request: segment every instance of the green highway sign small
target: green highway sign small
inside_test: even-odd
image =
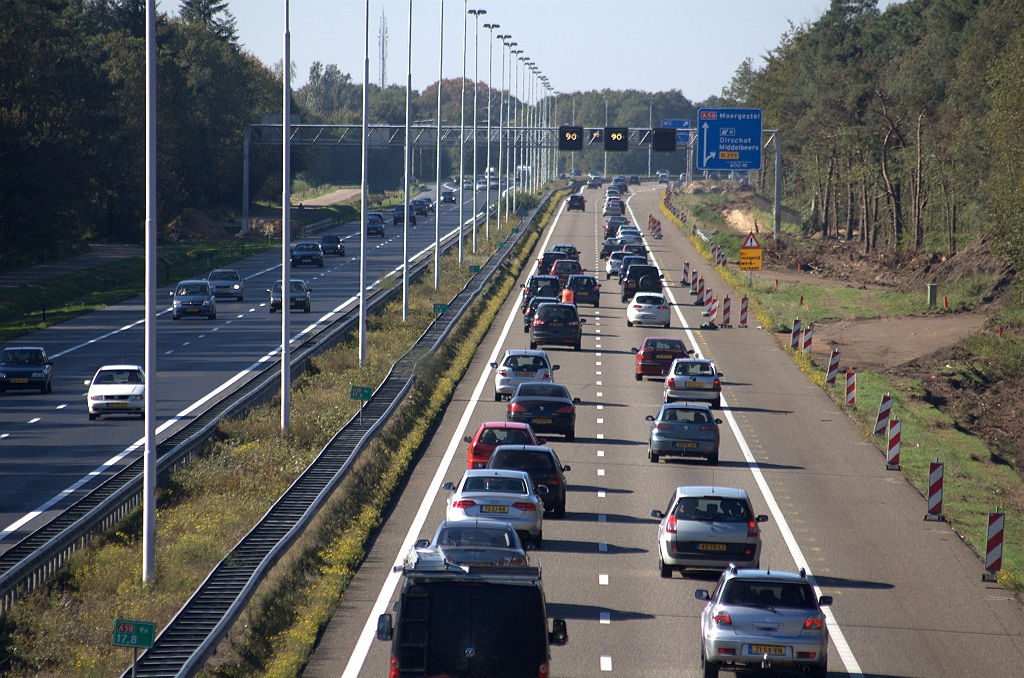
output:
[[[352,385],[350,392],[350,399],[355,400],[369,401],[372,396],[372,388],[368,386],[364,386]]]
[[[520,229],[519,227],[515,227],[512,229],[512,233],[519,233]]]
[[[447,312],[448,308],[448,304],[444,303],[437,303],[433,304],[433,314],[442,314]]]
[[[154,643],[156,624],[152,622],[148,622],[120,619],[115,619],[112,638],[112,645],[117,646],[139,648],[151,648]]]
[[[503,248],[505,243],[504,241],[498,241],[495,245],[496,248],[499,249]]]
[[[471,265],[468,269],[470,273],[479,273],[480,271],[480,266],[476,265]]]

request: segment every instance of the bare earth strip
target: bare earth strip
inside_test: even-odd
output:
[[[328,194],[311,199],[300,201],[304,206],[313,207],[323,207],[341,203],[359,195],[360,191],[358,186],[353,188],[343,188]]]

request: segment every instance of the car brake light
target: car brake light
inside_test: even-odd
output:
[[[667,521],[666,526],[666,532],[674,534],[677,533],[676,517],[672,514],[670,514]]]
[[[816,652],[797,652],[797,659],[814,659],[816,656]]]
[[[548,678],[549,672],[549,667],[548,662],[544,661],[539,665],[539,669],[538,678]]]
[[[806,619],[804,625],[804,629],[809,629],[816,630],[821,629],[822,625],[822,620],[821,616],[817,615],[813,615]]]
[[[674,429],[673,425],[669,424],[661,423],[656,423],[654,428],[660,430],[672,430]]]
[[[495,565],[501,567],[506,566],[510,563],[509,562],[507,558],[502,557],[498,559],[495,563]]]
[[[520,403],[514,403],[509,404],[509,411],[517,413],[525,413],[528,409]]]
[[[545,379],[550,378],[550,373],[548,372],[542,372],[539,378],[541,379]]]
[[[517,509],[525,512],[529,512],[536,511],[536,504],[529,502],[514,502],[513,507]]]
[[[574,406],[570,405],[566,405],[556,410],[556,414],[574,414]]]
[[[675,386],[675,381],[673,377],[670,377],[667,382],[668,389],[669,388],[674,388]]]
[[[727,612],[723,611],[719,611],[714,615],[713,620],[716,625],[721,626],[731,626],[731,616]]]
[[[498,372],[500,376],[505,377],[509,376],[508,375],[508,371],[505,369],[500,369]]]
[[[713,388],[718,389],[720,389],[721,385],[720,380],[716,378],[713,383]]]
[[[458,500],[452,503],[453,508],[464,509],[470,508],[476,505],[476,502],[472,500]]]
[[[656,308],[658,308],[658,310],[668,310],[668,307],[664,305],[660,305]]]
[[[546,323],[547,322],[539,318],[537,318],[533,320],[532,325],[536,327],[545,325]]]
[[[634,304],[632,307],[632,308],[637,309],[642,309],[643,307],[642,305]]]
[[[389,678],[400,678],[399,661],[397,657],[391,657],[390,664]]]
[[[697,429],[700,431],[717,431],[719,430],[717,426],[718,425],[704,425],[706,426],[701,426]]]
[[[721,655],[729,655],[733,656],[736,654],[736,650],[733,648],[719,648],[717,652]]]
[[[748,537],[757,537],[759,533],[759,529],[757,523],[753,520],[748,521]]]
[[[546,482],[549,485],[560,485],[560,478],[558,474],[550,474]]]

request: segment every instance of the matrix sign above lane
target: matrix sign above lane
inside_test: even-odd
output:
[[[761,159],[762,109],[702,109],[698,109],[698,141],[697,170],[760,170],[762,166]]]

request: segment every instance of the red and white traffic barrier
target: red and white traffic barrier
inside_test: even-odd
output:
[[[711,304],[713,293],[712,289],[710,287],[706,287],[705,290],[704,302],[705,310],[709,310]]]
[[[803,331],[802,350],[805,352],[810,353],[811,351],[813,334],[813,325],[809,323]]]
[[[719,305],[719,301],[717,297],[713,297],[710,304],[708,308],[708,315],[710,323],[715,323],[718,315]]]
[[[705,292],[705,288],[703,276],[699,276],[697,280],[697,300],[696,305],[703,305],[704,296]]]
[[[662,238],[662,234],[661,225],[660,221],[655,221],[653,227],[653,238],[658,239]]]
[[[899,470],[900,466],[900,443],[901,421],[894,419],[890,419],[888,423],[888,440],[886,468],[890,470]]]
[[[696,268],[690,273],[690,295],[698,295],[698,281],[699,277]]]
[[[856,403],[856,374],[852,369],[848,369],[846,375],[846,389],[845,402],[847,406],[854,406]]]
[[[688,285],[690,284],[690,264],[688,261],[684,261],[683,271],[682,276],[682,283]]]
[[[748,300],[746,296],[741,297],[739,327],[742,328],[747,328],[748,306]]]
[[[892,399],[889,393],[882,396],[876,420],[874,431],[874,435],[882,435],[886,428],[891,413],[892,405]]]
[[[791,348],[795,351],[799,350],[799,342],[801,330],[801,322],[799,318],[795,318],[793,322],[791,333]]]
[[[719,258],[718,265],[723,267],[727,265],[727,259],[723,249],[719,248],[718,253]]]
[[[833,349],[830,356],[826,379],[826,383],[829,385],[834,385],[837,378],[840,360],[840,351]]]
[[[944,465],[937,461],[930,463],[928,495],[928,507],[924,520],[930,520],[945,521],[945,517],[942,513],[942,493],[943,487]]]
[[[722,301],[722,320],[721,327],[731,328],[731,303],[730,298],[727,294]]]
[[[982,576],[983,581],[995,581],[997,573],[1001,570],[1001,560],[1005,517],[1003,513],[993,512],[988,515],[987,543],[985,561],[985,567],[986,573]]]

